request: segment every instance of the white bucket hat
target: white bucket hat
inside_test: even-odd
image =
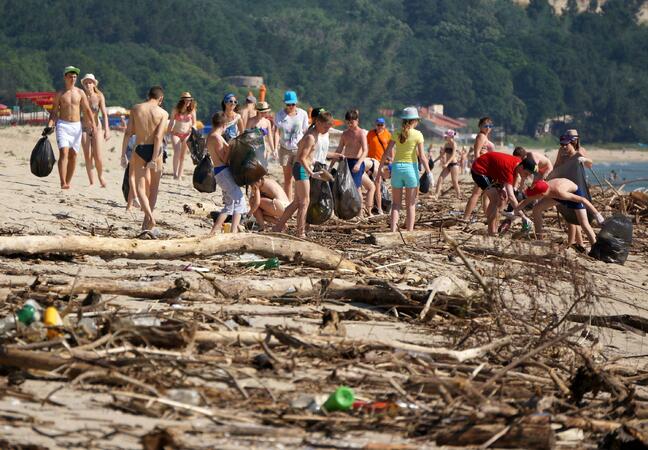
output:
[[[90,80],[94,81],[97,86],[99,83],[99,81],[97,80],[93,74],[89,73],[85,75],[84,76],[81,80],[82,85],[86,80]]]
[[[400,115],[401,119],[405,120],[409,120],[420,119],[417,108],[415,107],[407,107],[402,110]]]

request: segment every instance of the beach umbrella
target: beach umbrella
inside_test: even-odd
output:
[[[8,106],[3,104],[0,104],[0,110],[3,110],[8,109]]]

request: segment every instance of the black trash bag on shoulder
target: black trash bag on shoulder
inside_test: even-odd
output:
[[[55,156],[47,136],[42,136],[37,142],[31,153],[30,162],[31,173],[38,177],[46,177],[51,173],[56,162]]]
[[[200,192],[207,193],[213,193],[216,189],[216,181],[214,173],[214,167],[210,157],[207,153],[200,163],[195,167],[192,180],[194,188]]]
[[[594,258],[607,263],[615,263],[623,265],[627,259],[632,240],[633,228],[632,221],[630,217],[620,214],[616,214],[604,221],[596,239],[596,243],[591,248],[589,255]]]
[[[235,182],[240,186],[247,186],[253,184],[268,173],[257,157],[257,153],[264,154],[265,150],[264,137],[262,131],[258,129],[247,129],[240,135],[230,141],[230,158],[229,165]]]
[[[339,160],[338,166],[333,185],[334,210],[337,217],[343,220],[349,220],[359,215],[362,207],[362,200],[359,192],[355,185],[349,166],[345,160]]]
[[[334,211],[333,196],[329,182],[315,179],[310,179],[310,201],[306,219],[307,223],[315,225],[321,225],[331,218]],[[314,172],[317,172],[327,168],[326,166],[318,162],[314,163]]]
[[[429,178],[426,172],[424,172],[421,176],[419,180],[419,192],[425,194],[429,192],[431,184],[430,181],[430,176]]]
[[[189,146],[190,155],[194,165],[198,165],[203,159],[206,153],[206,139],[202,135],[196,128],[192,128],[191,133],[187,140],[188,148]]]
[[[123,177],[121,189],[124,197],[124,199],[127,203],[129,198],[130,192],[130,183],[129,176],[130,164],[127,164],[127,166],[125,169]]]
[[[390,213],[392,206],[392,197],[390,192],[385,182],[381,182],[381,205],[383,213]]]

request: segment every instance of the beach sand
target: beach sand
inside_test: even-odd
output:
[[[13,127],[0,130],[0,235],[100,235],[118,237],[134,237],[139,233],[142,217],[141,211],[127,213],[121,191],[123,171],[119,165],[122,133],[116,132],[103,147],[108,187],[88,186],[82,154],[70,190],[61,191],[56,167],[47,178],[37,178],[29,172],[30,153],[41,132],[40,128]],[[214,425],[197,415],[180,420],[157,419],[111,408],[110,388],[96,389],[38,378],[12,388],[23,396],[5,395],[0,401],[4,417],[13,417],[11,426],[5,426],[3,436],[11,442],[32,443],[54,448],[83,447],[89,443],[85,429],[99,430],[93,445],[103,448],[141,448],[139,437],[157,426],[193,427],[206,433]],[[234,255],[206,261],[190,258],[174,261],[145,260],[136,262],[119,259],[113,261],[81,256],[72,260],[0,258],[0,300],[5,302],[14,286],[27,285],[40,275],[70,278],[75,276],[114,278],[140,276],[144,279],[166,279],[180,275],[208,290],[210,286],[194,272],[182,272],[189,263],[215,268],[224,260],[235,259]],[[648,248],[634,246],[625,266],[605,264],[567,250],[566,256],[585,267],[599,300],[576,311],[585,314],[632,314],[648,318]],[[163,237],[172,238],[207,234],[212,226],[207,213],[220,208],[220,194],[200,194],[191,187],[192,162],[187,156],[184,181],[173,181],[168,164],[162,182],[156,215]],[[259,331],[267,324],[281,324],[301,327],[308,332],[317,333],[317,321],[307,318],[322,311],[322,304],[251,304],[243,301],[232,304],[208,303],[200,306],[209,313],[238,312],[254,318],[253,329]],[[402,322],[357,305],[349,306],[371,313],[372,321],[347,324],[350,335],[400,339],[432,346],[445,339],[428,326]],[[634,332],[591,327],[595,331],[598,349],[609,358],[620,357],[619,363],[636,368],[648,368],[646,343],[643,336]],[[462,263],[450,260],[446,254],[421,255],[434,263],[424,263],[416,259],[409,264],[429,278],[450,272],[474,285],[474,280]],[[525,268],[525,262],[513,259],[505,265],[487,255],[473,260],[480,273],[503,279]],[[547,280],[547,312],[559,316],[565,312],[569,283]],[[169,311],[171,306],[158,302],[116,296],[108,301],[124,311]],[[348,437],[349,441],[358,444],[372,442],[413,443],[402,436],[377,431]],[[590,153],[594,159],[646,158],[647,152],[619,152],[592,149]],[[218,431],[208,442],[214,447],[252,445],[242,437],[233,437]],[[539,294],[521,286],[517,302],[533,302]],[[187,434],[188,446],[205,444],[205,437],[197,431]],[[303,440],[285,435],[282,442],[285,449],[303,446]],[[293,392],[295,380],[285,380],[284,384],[272,385],[276,392]],[[397,267],[374,270],[386,277],[407,275]],[[449,199],[445,200],[448,210],[460,210],[466,202]],[[308,269],[316,277],[333,277],[334,272]],[[645,226],[635,229],[635,236],[646,240],[648,234]],[[253,415],[248,411],[221,410],[224,415]],[[403,255],[396,255],[381,264],[402,263]],[[552,239],[559,240],[565,236],[558,230],[549,229]],[[51,433],[34,433],[31,427],[34,423]],[[485,225],[476,223],[470,231],[479,234]],[[457,228],[457,235],[469,240],[470,234]],[[42,400],[56,389],[62,387],[47,403]],[[471,186],[463,183],[464,197]],[[537,276],[542,278],[544,268],[538,267]],[[274,165],[272,172],[278,176],[280,170]],[[218,389],[228,389],[217,382]],[[429,196],[421,202],[432,202]],[[270,439],[265,445],[276,445]],[[313,436],[322,434],[314,429]]]

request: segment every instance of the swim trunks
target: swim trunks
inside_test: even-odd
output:
[[[471,174],[472,178],[477,185],[477,186],[483,190],[485,190],[489,188],[489,187],[493,187],[494,184],[490,177],[478,173],[474,171],[471,171]]]
[[[153,152],[154,148],[153,144],[139,144],[135,149],[135,153],[139,156],[147,163],[151,162],[153,156]]]
[[[416,162],[396,162],[392,164],[391,177],[391,182],[392,188],[417,188],[419,181],[419,173]]]
[[[554,198],[552,199],[554,200],[570,209],[574,209],[578,210],[582,209],[586,209],[583,203],[581,202],[576,202],[565,200]],[[585,197],[584,193],[582,192],[580,188],[579,188],[573,193],[576,195],[583,197]]]
[[[56,123],[56,139],[59,149],[64,148],[71,148],[78,153],[80,149],[82,133],[83,132],[81,122],[71,122],[60,119]]]
[[[294,178],[296,181],[300,181],[309,180],[309,177],[303,166],[298,162],[294,162],[293,166],[292,167],[292,174]]]
[[[362,184],[362,176],[365,171],[365,165],[364,160],[357,173],[352,171],[354,167],[357,163],[359,159],[347,158],[346,160],[352,176],[356,188],[359,188]]]
[[[229,167],[230,166],[224,165],[216,167],[213,168],[214,175],[217,175],[225,169]]]

